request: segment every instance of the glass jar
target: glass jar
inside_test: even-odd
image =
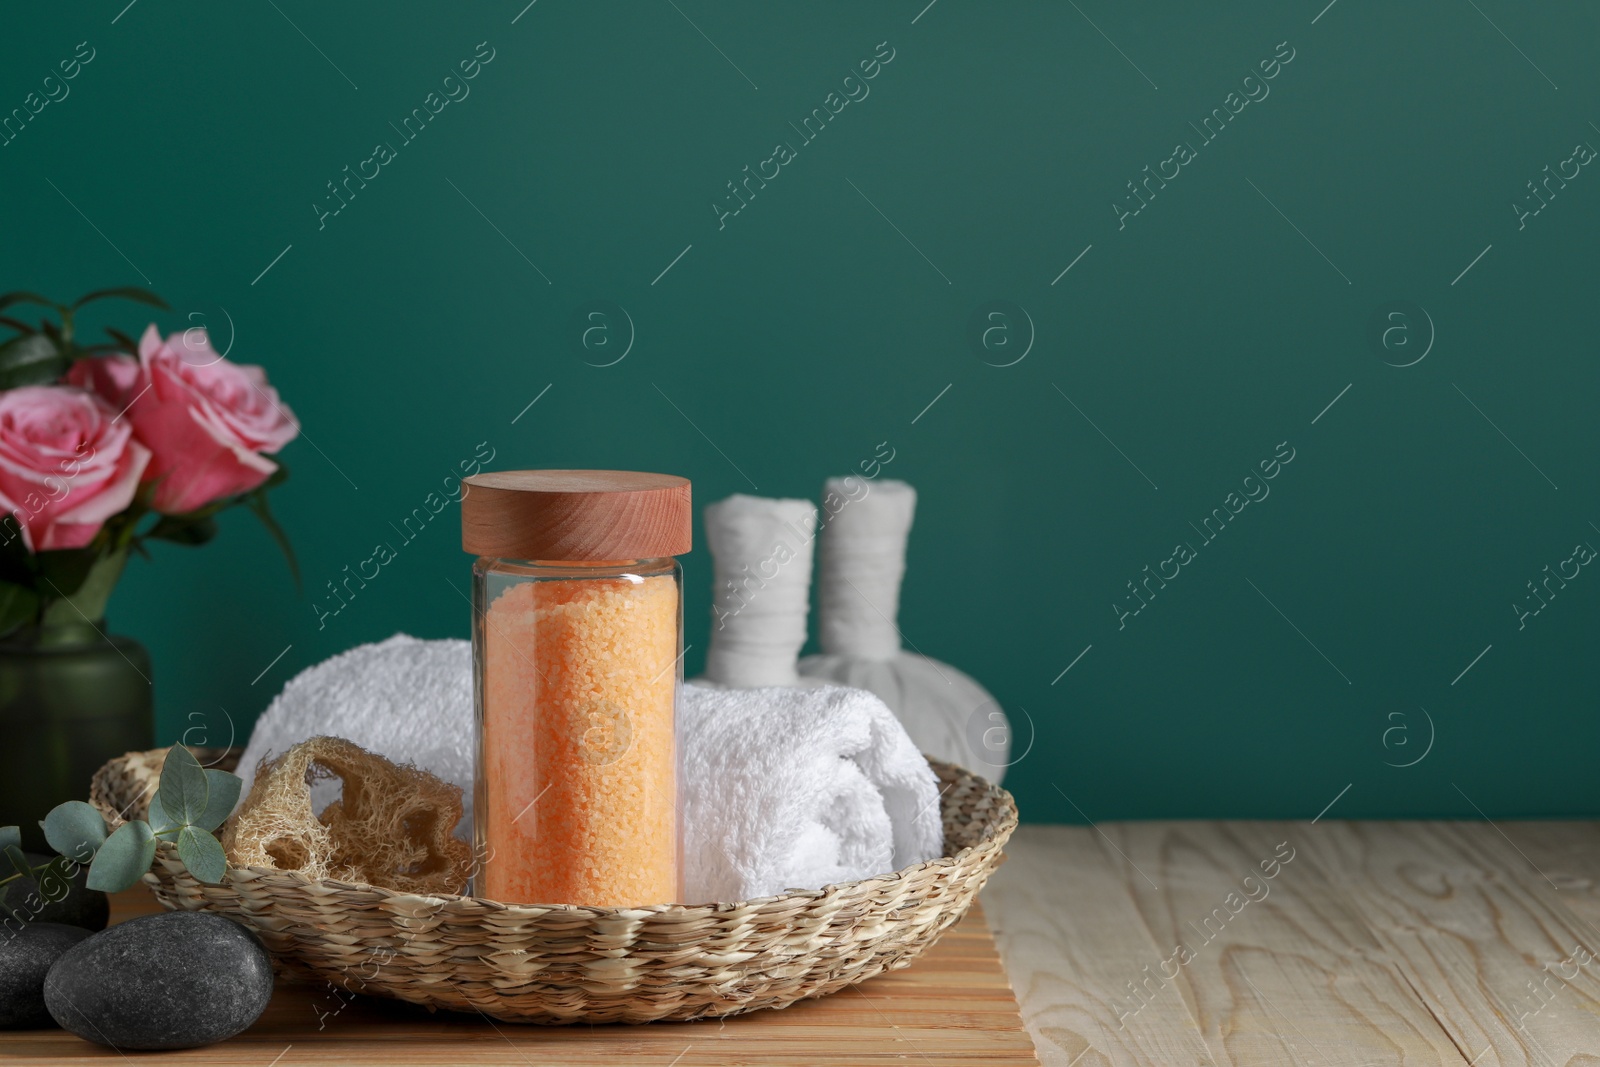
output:
[[[467,479],[462,505],[464,547],[475,554],[473,635],[478,743],[474,805],[477,859],[472,892],[502,902],[628,907],[680,901],[683,893],[675,707],[682,682],[682,571],[674,557],[690,548],[690,486],[673,476],[607,471],[490,472]]]

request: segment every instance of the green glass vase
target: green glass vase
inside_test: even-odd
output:
[[[40,851],[47,848],[38,823],[54,806],[69,800],[87,800],[92,776],[108,760],[129,751],[153,747],[152,669],[148,651],[134,639],[107,634],[103,622],[105,602],[122,570],[125,552],[100,561],[76,595],[47,604],[37,619],[0,639],[0,825],[20,826],[25,849]]]
[[[0,768],[0,825],[20,825],[25,849],[41,850],[47,848],[37,822],[62,801],[87,799],[92,776],[106,761],[127,751],[149,749],[153,744],[153,709],[150,654],[139,642],[122,636],[104,636],[89,624],[68,624],[17,633],[0,642]]]

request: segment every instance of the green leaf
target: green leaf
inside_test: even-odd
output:
[[[40,880],[42,886],[46,878],[53,878],[63,881],[70,882],[76,875],[78,865],[66,857],[58,855],[50,858],[43,866],[36,867],[35,871]]]
[[[164,516],[143,536],[185,545],[195,546],[205,544],[214,538],[219,530],[215,520],[209,517],[203,517],[190,519],[178,516]]]
[[[104,843],[96,854],[90,868],[86,884],[87,888],[107,892],[118,892],[134,885],[148,871],[156,853],[156,840],[148,824],[142,821],[130,821],[118,828]]]
[[[34,873],[31,864],[19,846],[6,846],[3,851],[7,859],[16,873],[24,878],[34,878]]]
[[[36,581],[36,559],[24,542],[22,528],[13,512],[8,512],[0,516],[0,579],[32,589]]]
[[[138,287],[118,287],[94,291],[81,297],[71,305],[74,310],[96,300],[117,298],[133,301],[169,311],[169,305],[155,293]]]
[[[117,343],[121,352],[136,357],[138,350],[138,345],[130,336],[112,327],[106,327],[104,332]]]
[[[245,501],[245,495],[235,495],[217,499],[189,511],[162,516],[176,522],[189,523],[212,517],[229,508]],[[148,486],[153,498],[155,480],[142,484],[140,491],[142,494]]]
[[[21,846],[21,832],[19,826],[2,826],[0,830],[0,849]]]
[[[264,487],[260,487],[251,493],[248,498],[251,510],[255,513],[284,554],[298,593],[303,592],[301,576],[297,561],[291,545],[286,534],[272,515]]]
[[[182,745],[174,745],[169,750],[162,772],[157,796],[169,818],[183,825],[197,824],[206,812],[209,784],[204,770],[190,751]]]
[[[10,582],[0,581],[0,635],[8,634],[33,618],[37,615],[40,601],[36,594],[30,589]]]
[[[32,303],[46,307],[59,309],[59,305],[48,299],[38,294],[26,291],[12,291],[0,295],[0,309],[21,303]]]
[[[48,584],[44,587],[51,594],[71,597],[80,590],[94,565],[104,553],[90,548],[45,551],[37,553],[35,559],[41,574]]]
[[[0,389],[9,389],[25,385],[49,383],[60,377],[70,363],[60,352],[55,341],[42,332],[14,337],[0,345]]]
[[[154,834],[158,836],[168,836],[175,833],[184,825],[169,816],[161,799],[161,794],[159,788],[149,804],[147,820]]]
[[[55,851],[79,863],[87,862],[107,840],[105,823],[98,810],[84,801],[68,801],[53,808],[41,823],[47,842]]]
[[[45,602],[40,621],[46,626],[58,621],[100,623],[104,618],[107,604],[126,564],[127,554],[125,550],[113,546],[116,525],[122,516],[114,516],[96,537],[91,548],[40,553],[33,560],[41,576],[34,588]]]
[[[258,487],[257,491],[264,491],[273,489],[287,481],[289,474],[289,468],[279,460],[274,460],[278,468]]]
[[[225,855],[219,842],[211,833],[193,826],[186,826],[180,831],[177,843],[180,859],[191,874],[201,881],[214,884],[222,881],[227,867]]]
[[[208,796],[206,808],[201,817],[192,824],[205,831],[213,831],[222,825],[231,814],[238,800],[242,787],[242,779],[231,773],[215,769],[206,769],[204,773],[208,783]]]

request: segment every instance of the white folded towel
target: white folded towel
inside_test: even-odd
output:
[[[680,704],[681,803],[684,826],[685,902],[734,901],[873,876],[941,855],[942,825],[936,777],[892,713],[871,693],[841,687],[720,690],[685,686]],[[454,834],[471,842],[475,734],[470,641],[422,640],[399,634],[383,642],[359,646],[303,671],[288,683],[257,723],[239,767],[246,795],[260,758],[281,754],[297,742],[322,734],[344,737],[394,761],[410,762],[462,787],[466,812]],[[319,812],[338,795],[338,781],[326,780],[313,785],[313,806]]]
[[[883,701],[867,692],[839,687],[724,690],[684,687],[678,732],[683,746],[680,790],[684,824],[685,902],[744,900],[883,874],[942,855],[943,838],[937,779]]]
[[[463,789],[464,817],[455,829],[455,837],[471,843],[475,734],[471,643],[461,639],[425,640],[398,633],[383,642],[358,646],[298,673],[259,717],[237,771],[244,783],[240,794],[247,797],[260,759],[278,756],[297,743],[322,734],[342,737],[395,762],[412,763]],[[340,782],[323,778],[312,785],[313,808],[318,813],[339,796]]]

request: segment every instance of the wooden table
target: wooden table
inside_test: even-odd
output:
[[[119,1053],[56,1030],[0,1032],[0,1063],[79,1064],[225,1064],[240,1067],[303,1067],[326,1064],[395,1067],[467,1064],[514,1067],[716,1067],[727,1065],[915,1064],[919,1067],[1037,1067],[1038,1063],[980,907],[976,907],[911,966],[825,998],[723,1020],[637,1025],[546,1027],[495,1023],[480,1015],[434,1013],[401,1002],[347,995],[329,987],[280,982],[265,1015],[243,1035],[210,1047],[170,1053]],[[113,898],[113,922],[160,909],[150,892],[140,887]]]
[[[1366,1067],[1373,1065],[1600,1067],[1600,823],[1347,823],[1326,819],[1317,823],[1181,822],[1021,827],[983,897],[994,940],[977,909],[913,967],[823,1000],[719,1022],[628,1027],[519,1028],[362,997],[348,1003],[328,989],[282,984],[262,1021],[240,1038],[206,1049],[136,1059],[283,1067],[311,1064],[501,1064],[522,1067],[623,1063],[667,1067],[725,1064],[908,1064],[914,1066],[1036,1064],[1028,1032],[1045,1067]],[[118,1058],[61,1032],[0,1033],[0,1059],[58,1064]],[[153,907],[153,900],[124,897],[117,912]]]
[[[1083,827],[1024,825],[1007,848],[1008,860],[982,895],[1009,973],[1045,1067],[1225,1067],[1365,1067],[1369,1065],[1600,1067],[1600,823],[1323,822],[1156,822]]]

